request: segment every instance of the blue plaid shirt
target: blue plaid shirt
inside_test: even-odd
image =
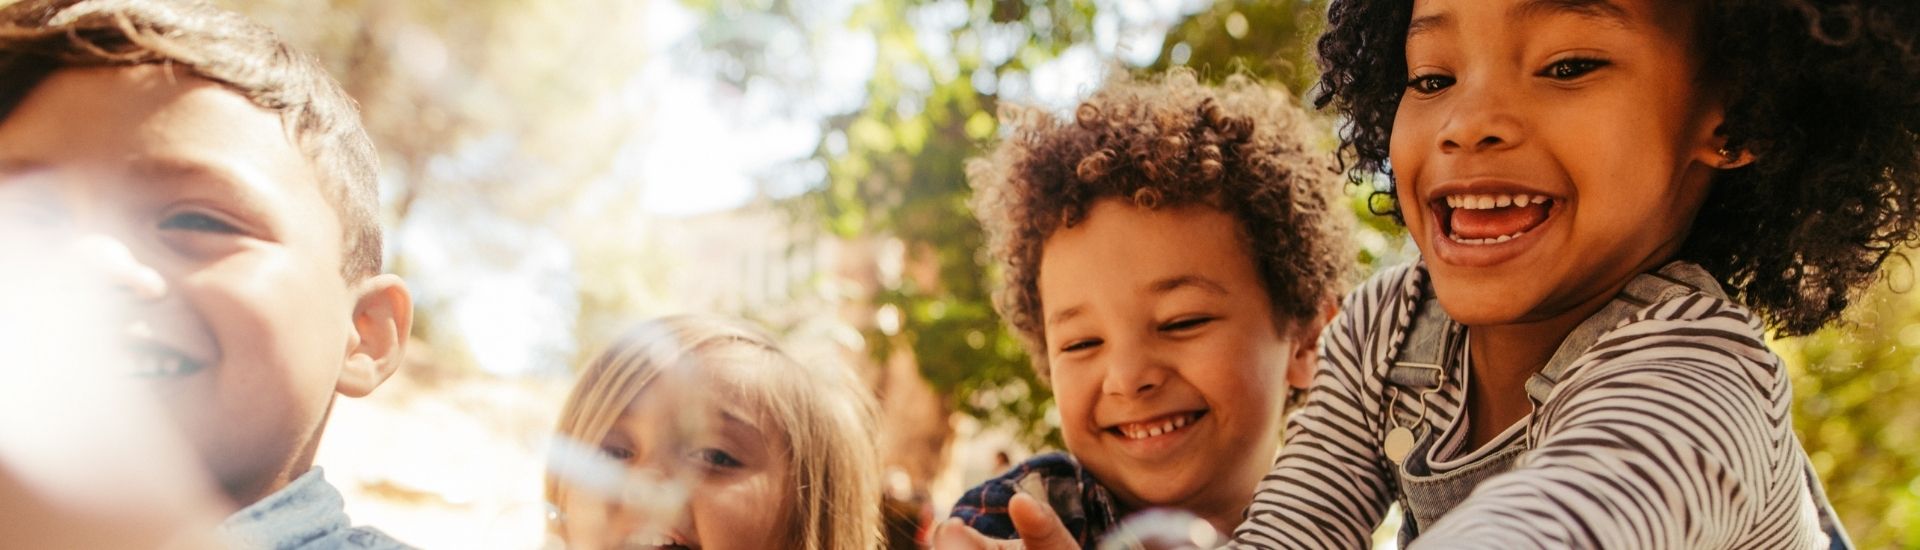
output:
[[[1018,539],[1018,534],[1008,513],[1009,502],[1015,494],[1025,492],[1048,503],[1083,549],[1093,549],[1102,537],[1115,527],[1118,517],[1117,510],[1109,493],[1069,455],[1062,453],[1049,453],[1036,456],[1017,465],[1005,473],[967,491],[955,505],[950,515],[986,536],[999,539]]]

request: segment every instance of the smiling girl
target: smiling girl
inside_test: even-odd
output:
[[[1391,199],[1422,254],[1420,263],[1385,271],[1350,298],[1327,335],[1313,393],[1236,536],[1242,546],[1361,548],[1392,502],[1406,512],[1401,538],[1417,547],[1600,548],[1819,548],[1848,546],[1792,429],[1787,372],[1764,344],[1767,334],[1803,335],[1835,319],[1899,245],[1915,241],[1920,191],[1920,58],[1910,34],[1920,18],[1911,2],[1584,0],[1335,1],[1320,48],[1325,69],[1319,103],[1336,105],[1349,122],[1343,143],[1361,171],[1389,174]]]

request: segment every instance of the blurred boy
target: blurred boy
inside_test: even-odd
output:
[[[351,100],[314,60],[293,50],[262,25],[192,0],[111,1],[29,0],[0,8],[0,227],[0,232],[30,235],[27,257],[74,258],[103,294],[115,297],[119,316],[79,336],[79,344],[120,350],[121,375],[145,380],[220,492],[239,510],[218,528],[228,542],[242,548],[396,548],[402,545],[373,529],[349,527],[340,495],[311,464],[334,396],[364,397],[400,366],[413,311],[408,291],[399,277],[382,273],[375,154]],[[11,261],[0,270],[36,269]]]

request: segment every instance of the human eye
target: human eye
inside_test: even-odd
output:
[[[623,462],[631,460],[634,456],[634,452],[630,449],[617,445],[602,445],[600,448],[601,453],[608,458]]]
[[[240,229],[234,225],[209,214],[191,211],[186,211],[169,215],[158,224],[161,229],[208,233],[235,234],[241,233]]]
[[[1453,77],[1442,74],[1416,74],[1411,77],[1407,83],[1407,87],[1419,95],[1423,96],[1436,94],[1453,85],[1456,81]]]
[[[1162,324],[1158,327],[1160,331],[1174,333],[1190,331],[1207,325],[1218,319],[1216,317],[1200,315],[1179,318]]]
[[[745,465],[736,458],[723,450],[712,448],[703,448],[690,453],[689,458],[698,463],[702,466],[713,470],[741,468]]]
[[[1092,349],[1097,347],[1103,344],[1103,340],[1096,338],[1083,338],[1085,339],[1070,340],[1059,350],[1063,353],[1068,353]]]
[[[1611,64],[1611,62],[1603,59],[1584,57],[1577,57],[1564,59],[1551,63],[1535,75],[1561,81],[1570,81],[1586,75]]]

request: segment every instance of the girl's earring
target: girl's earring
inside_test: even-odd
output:
[[[1730,166],[1737,160],[1736,153],[1726,147],[1722,146],[1715,151],[1722,159],[1720,163],[1722,167]]]

